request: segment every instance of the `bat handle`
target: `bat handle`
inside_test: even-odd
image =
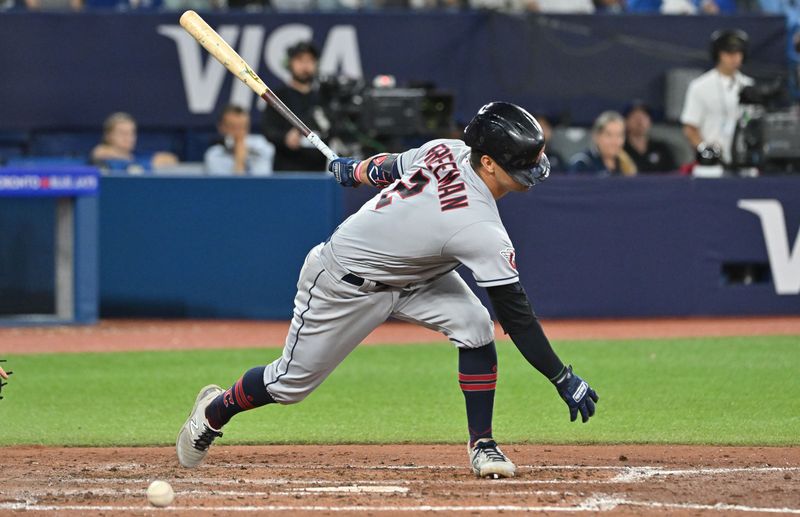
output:
[[[327,157],[330,162],[338,158],[338,155],[331,149],[327,146],[317,134],[313,132],[309,132],[309,133],[306,137],[319,151]]]

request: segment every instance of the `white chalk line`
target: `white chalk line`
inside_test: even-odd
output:
[[[484,511],[540,511],[563,512],[605,511],[623,505],[663,509],[679,509],[800,514],[800,509],[786,508],[757,507],[719,503],[712,505],[692,503],[668,503],[630,500],[604,496],[587,499],[573,506],[520,506],[498,505],[472,506],[357,506],[292,506],[270,505],[181,507],[169,508],[165,510],[239,512],[282,511],[326,511],[333,512],[394,511],[399,512],[414,511],[451,512]],[[712,475],[747,472],[756,473],[796,472],[800,467],[734,467],[675,469],[651,466],[637,467],[615,466],[574,466],[570,465],[548,466],[527,466],[533,470],[560,470],[615,471],[617,475],[607,480],[537,480],[509,479],[498,481],[504,485],[565,484],[602,484],[640,482],[660,475],[670,476]],[[177,485],[262,485],[267,486],[312,485],[274,492],[261,492],[226,490],[178,490],[178,494],[205,496],[211,495],[241,497],[310,495],[320,491],[334,492],[344,490],[351,493],[362,491],[358,486],[372,487],[378,491],[387,481],[359,480],[346,487],[331,487],[332,480],[315,479],[297,480],[283,479],[241,479],[223,480],[212,478],[184,478],[171,481]],[[0,504],[0,508],[45,511],[137,511],[153,508],[142,506],[44,505],[28,501]],[[138,489],[112,489],[74,490],[75,494],[114,495],[127,494],[141,496],[141,492],[150,479],[146,478],[77,478],[63,480],[71,483],[136,484],[142,487]],[[577,494],[570,492],[528,490],[511,492],[492,492],[497,495],[541,495],[569,497]],[[402,485],[423,484],[453,484],[454,480],[398,480],[391,482]],[[487,480],[458,480],[457,485],[474,485],[487,486]],[[41,492],[68,495],[66,490],[52,489]],[[408,488],[397,486],[399,492]]]
[[[668,503],[630,500],[603,496],[588,499],[575,506],[513,506],[503,505],[481,506],[381,506],[377,507],[293,506],[269,505],[263,506],[173,507],[165,510],[239,512],[280,511],[396,511],[400,512],[411,511],[455,512],[464,511],[604,511],[622,505],[654,508],[800,514],[800,509],[760,507],[720,503],[713,505],[690,503]],[[674,469],[652,466],[635,467],[621,466],[536,465],[521,467],[539,471],[560,470],[614,471],[619,473],[609,480],[541,480],[507,479],[498,482],[505,485],[566,484],[604,484],[640,482],[658,476],[712,475],[746,472],[750,473],[799,472],[800,467],[733,467]],[[172,484],[205,485],[249,485],[282,486],[302,484],[312,486],[285,489],[279,492],[260,492],[227,490],[177,490],[178,495],[254,497],[310,495],[321,492],[380,493],[381,487],[387,489],[386,481],[358,480],[345,487],[330,486],[333,481],[320,479],[293,480],[285,479],[241,479],[223,480],[212,478],[186,478],[173,480]],[[66,478],[62,481],[79,484],[140,484],[140,489],[115,489],[101,488],[86,490],[73,490],[45,489],[36,492],[51,495],[132,495],[139,496],[150,478]],[[44,511],[137,511],[153,508],[146,506],[44,505],[31,501],[0,504],[0,509],[18,509]],[[497,495],[523,495],[574,496],[573,492],[527,490],[511,492],[491,492]],[[454,480],[395,480],[391,482],[403,485],[422,484],[453,484]],[[457,480],[458,485],[474,485],[487,486],[487,480]],[[391,485],[390,493],[406,495],[408,488]],[[18,492],[34,495],[24,489]]]
[[[620,473],[608,481],[612,483],[627,483],[644,481],[659,476],[678,476],[707,475],[741,473],[743,472],[752,473],[791,472],[800,471],[800,467],[730,467],[708,468],[676,469],[672,469],[660,467],[623,467]]]
[[[219,467],[230,468],[268,469],[337,470],[345,469],[366,470],[458,470],[467,469],[470,467],[451,465],[352,465],[348,464],[338,465],[296,464],[261,464],[253,463],[249,464],[235,463],[213,463],[204,468],[215,468]],[[605,470],[614,471],[634,468],[647,469],[652,469],[670,472],[685,472],[720,473],[750,471],[761,471],[765,472],[774,471],[800,471],[800,466],[784,467],[700,467],[692,469],[670,469],[658,466],[630,466],[626,465],[608,466],[576,465],[517,465],[519,469],[540,470]]]
[[[22,510],[47,512],[80,511],[107,511],[111,512],[132,511],[225,512],[267,512],[274,511],[299,512],[372,512],[485,512],[604,512],[613,510],[620,506],[633,506],[657,509],[685,509],[727,512],[735,511],[743,512],[800,514],[800,509],[790,508],[757,507],[719,503],[713,505],[692,503],[667,503],[629,500],[624,498],[603,496],[592,496],[573,506],[555,506],[551,505],[533,506],[509,505],[490,505],[458,506],[454,505],[376,506],[271,505],[221,506],[176,506],[157,509],[147,505],[131,505],[127,506],[107,505],[42,505],[25,502],[15,503],[0,503],[0,510]]]
[[[391,494],[406,495],[409,491],[408,487],[386,485],[380,486],[347,485],[343,486],[300,487],[282,491],[245,491],[204,489],[180,490],[175,490],[176,495],[228,496],[239,497],[237,496],[258,497],[310,495],[318,495],[322,493],[343,493],[376,494],[382,495]],[[0,496],[16,497],[18,500],[22,494],[27,498],[33,498],[68,496],[131,496],[140,497],[146,492],[143,484],[141,488],[136,489],[126,488],[59,489],[58,488],[22,489],[15,492],[0,490]],[[556,491],[542,491],[542,495],[546,495],[545,492],[560,493]]]

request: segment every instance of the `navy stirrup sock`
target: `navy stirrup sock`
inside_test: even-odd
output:
[[[276,402],[267,391],[264,382],[264,374],[265,366],[259,366],[249,370],[229,389],[215,398],[206,408],[205,415],[210,426],[216,430],[220,430],[233,416],[241,412]]]
[[[482,347],[473,349],[465,348],[459,348],[459,383],[465,398],[471,447],[479,438],[492,438],[492,422],[494,397],[497,378],[497,356],[494,341]]]

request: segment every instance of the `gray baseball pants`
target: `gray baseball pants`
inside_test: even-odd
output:
[[[486,309],[457,273],[453,271],[429,283],[412,290],[398,288],[376,287],[373,282],[367,281],[360,287],[342,280],[349,272],[341,266],[325,244],[319,244],[311,250],[307,256],[298,280],[293,317],[281,357],[265,368],[264,381],[268,392],[277,403],[285,404],[298,403],[316,389],[344,358],[376,328],[390,317],[418,324],[441,332],[458,347],[475,348],[489,344],[494,338],[494,326]]]

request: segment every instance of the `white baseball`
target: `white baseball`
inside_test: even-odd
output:
[[[146,493],[148,501],[155,507],[165,507],[169,505],[174,501],[175,495],[174,490],[168,482],[159,480],[154,480],[148,487]]]

